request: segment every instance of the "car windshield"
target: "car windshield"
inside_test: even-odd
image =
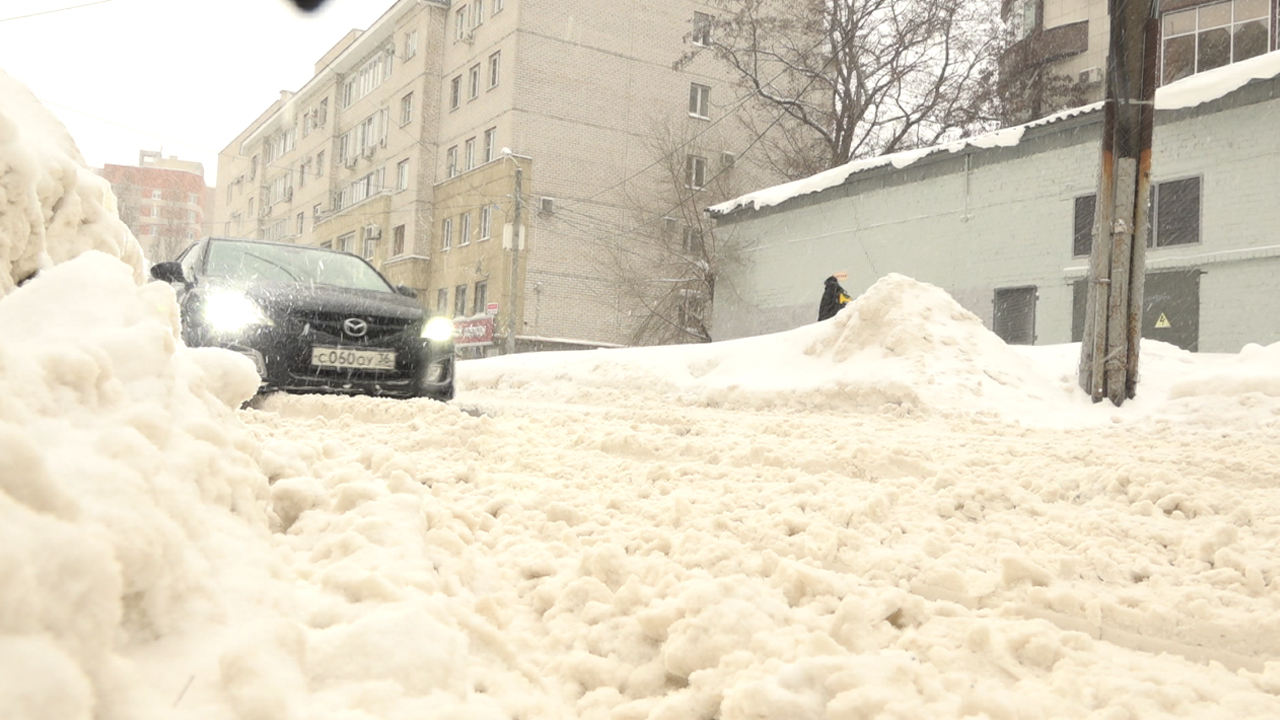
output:
[[[347,254],[303,246],[291,246],[241,241],[213,240],[210,244],[205,273],[210,276],[245,282],[290,282],[385,292],[395,292],[393,288],[371,267],[361,259]]]

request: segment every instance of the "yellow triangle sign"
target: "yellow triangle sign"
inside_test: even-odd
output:
[[[1161,313],[1155,325],[1155,328],[1161,329],[1172,328],[1171,324],[1164,313]]]

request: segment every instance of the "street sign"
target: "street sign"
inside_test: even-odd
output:
[[[499,309],[498,303],[494,302],[486,304],[486,314],[490,316],[496,315]]]
[[[490,317],[481,317],[477,318],[459,319],[454,321],[454,342],[457,347],[492,345],[494,335],[494,319]]]

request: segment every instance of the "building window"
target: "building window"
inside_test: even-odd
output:
[[[483,136],[482,157],[482,163],[488,163],[494,159],[496,135],[496,128],[490,128],[485,131]]]
[[[249,179],[252,180],[256,177],[256,173],[258,168],[259,159],[259,155],[253,155],[251,161],[251,166],[249,174]]]
[[[504,0],[494,0],[492,13],[496,15],[499,12],[504,8]]]
[[[400,125],[406,125],[412,121],[413,103],[413,94],[410,93],[402,97],[400,105]]]
[[[466,170],[471,170],[475,165],[475,138],[470,138],[465,142],[464,151],[464,166]]]
[[[326,97],[320,101],[318,108],[316,123],[316,127],[323,127],[327,122],[327,117],[328,101]]]
[[[458,146],[451,146],[446,153],[446,161],[447,177],[451,178],[459,175],[458,164]]]
[[[479,241],[485,241],[491,239],[492,213],[492,205],[487,204],[480,209],[480,214]]]
[[[1078,257],[1089,256],[1091,252],[1093,231],[1096,211],[1096,194],[1089,195],[1075,198],[1074,207],[1073,256]]]
[[[322,151],[316,154],[316,176],[319,177],[324,175],[325,169],[325,152]]]
[[[713,17],[709,14],[695,11],[692,24],[691,42],[696,45],[707,47],[711,46],[711,32],[713,21]]]
[[[454,310],[455,317],[462,317],[466,316],[467,302],[467,295],[468,285],[459,285],[455,287]]]
[[[247,213],[249,218],[252,219],[255,217],[254,212],[254,199],[250,198],[248,202]]]
[[[448,305],[448,288],[442,288],[437,290],[437,312],[441,314],[446,312]]]
[[[471,228],[471,217],[469,212],[461,215],[459,219],[459,245],[462,246],[470,244]]]
[[[442,222],[442,242],[441,246],[443,250],[448,250],[452,247],[453,235],[453,218],[445,218]]]
[[[1266,53],[1270,47],[1270,9],[1268,0],[1230,0],[1223,2],[1166,13],[1162,16],[1162,82],[1169,83],[1190,75],[1240,61]]]
[[[483,24],[484,20],[484,0],[475,0],[472,5],[472,21],[473,27]]]
[[[188,193],[188,204],[200,204],[200,196],[194,193]]]
[[[303,234],[305,225],[305,212],[299,212],[296,216],[296,230],[295,234],[300,236]]]
[[[489,76],[488,81],[488,86],[491,90],[499,85],[500,77],[500,51],[490,55],[488,61]]]
[[[993,316],[992,329],[994,333],[1008,344],[1033,345],[1035,341],[1035,323],[1036,303],[1038,295],[1036,286],[1029,287],[1001,288],[995,290],[993,304]]]
[[[473,65],[469,72],[469,100],[476,99],[479,94],[480,86],[481,68],[480,64]]]
[[[450,110],[456,110],[460,106],[461,92],[461,76],[457,76],[451,80],[450,95]]]
[[[342,235],[337,238],[337,249],[342,252],[351,253],[354,240],[355,232]]]
[[[418,43],[418,35],[417,30],[406,34],[404,44],[405,48],[404,55],[406,60],[416,56]]]
[[[472,314],[479,315],[487,311],[487,281],[477,281],[475,284],[474,298]]]
[[[1164,247],[1200,243],[1201,180],[1196,177],[1153,184],[1147,242],[1147,247]],[[1075,199],[1075,227],[1073,248],[1075,256],[1088,256],[1091,252],[1096,195],[1090,195]]]
[[[463,40],[467,34],[467,6],[463,5],[455,14],[455,41]]]
[[[152,190],[151,194],[151,198],[156,200],[162,199],[162,190]]]
[[[407,189],[409,181],[409,159],[401,160],[397,165],[397,183],[396,188],[398,191]]]
[[[1148,248],[1200,243],[1201,178],[1195,177],[1156,184],[1154,189],[1153,210],[1150,226],[1155,236],[1148,238]]]
[[[393,228],[392,255],[397,256],[403,255],[405,251],[405,225],[398,225]]]
[[[299,185],[301,187],[305,187],[310,170],[311,159],[309,158],[301,163],[300,164],[298,173]]]
[[[705,119],[709,118],[709,100],[710,86],[694,83],[690,85],[689,108],[689,113],[693,116]]]
[[[687,169],[687,186],[692,189],[700,189],[704,187],[706,182],[707,159],[702,157],[690,155],[687,159],[686,165]]]
[[[366,236],[363,242],[362,257],[367,260],[373,260],[376,251],[377,239],[371,236]]]

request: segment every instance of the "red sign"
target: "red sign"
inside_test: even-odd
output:
[[[456,346],[469,346],[492,345],[494,336],[494,317],[480,317],[479,318],[459,319],[454,321],[454,340]]]

